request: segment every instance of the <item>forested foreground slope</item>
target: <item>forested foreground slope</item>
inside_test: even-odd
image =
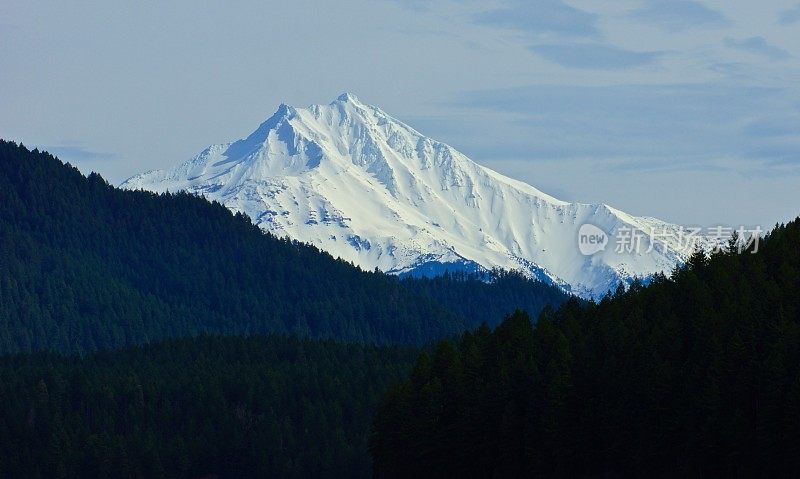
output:
[[[233,215],[223,206],[186,194],[157,194],[116,189],[94,173],[85,178],[79,171],[48,154],[0,140],[0,353],[39,351],[81,352],[151,342],[164,338],[190,336],[207,332],[234,335],[285,333],[358,342],[419,344],[459,333],[484,321],[496,321],[515,307],[526,307],[536,314],[544,305],[561,303],[567,296],[552,287],[516,276],[512,295],[503,284],[465,281],[454,290],[440,293],[441,304],[395,277],[376,272],[365,272],[307,245],[295,243],[263,233],[243,215]],[[469,310],[447,307],[467,296],[495,298]],[[449,279],[437,282],[437,287],[448,289]]]
[[[493,331],[486,327],[465,334],[458,342],[442,342],[433,355],[422,354],[406,382],[388,392],[375,420],[372,447],[377,477],[726,477],[793,477],[800,474],[800,220],[775,228],[761,245],[759,253],[720,253],[708,258],[699,253],[669,278],[657,277],[647,288],[637,284],[596,304],[583,305],[571,300],[555,311],[545,310],[535,326],[524,312],[514,313]]]
[[[348,345],[278,336],[241,338],[200,336],[118,351],[66,357],[41,353],[0,358],[0,478],[127,478],[360,477],[370,477],[370,461],[367,444],[374,408],[388,385],[409,370],[418,351],[406,348]]]

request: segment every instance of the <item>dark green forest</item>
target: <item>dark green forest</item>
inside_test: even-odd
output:
[[[277,336],[244,338],[203,336],[118,351],[66,357],[44,353],[0,358],[0,477],[41,478],[78,477],[126,478],[168,477],[172,478],[315,477],[369,477],[371,466],[367,449],[369,429],[375,407],[385,389],[409,370],[418,352],[409,348],[350,345]]]
[[[0,477],[531,477],[715,477],[800,476],[800,220],[777,226],[761,243],[758,253],[721,252],[708,257],[698,252],[669,276],[657,275],[645,286],[637,281],[598,302],[584,302],[510,271],[403,279],[358,268],[307,245],[267,235],[246,218],[196,196],[119,190],[96,174],[86,175],[46,153],[0,140]]]
[[[450,277],[419,284],[377,272],[366,272],[314,248],[265,234],[245,217],[189,194],[157,194],[116,189],[96,174],[85,175],[48,154],[0,140],[0,353],[43,351],[80,352],[108,349],[206,333],[237,335],[279,333],[378,344],[421,344],[463,332],[485,321],[496,324],[502,316],[520,306],[536,314],[546,305],[561,303],[568,297],[554,287],[506,273],[495,283],[464,277]],[[470,300],[473,307],[462,308]]]
[[[486,325],[463,335],[459,341],[442,341],[432,354],[422,353],[406,381],[389,390],[376,417],[371,445],[376,477],[795,477],[800,475],[800,228],[800,219],[775,228],[761,244],[758,253],[721,252],[709,258],[699,252],[669,277],[657,276],[646,288],[637,282],[597,303],[582,304],[572,299],[556,310],[545,309],[534,326],[526,312],[515,312],[493,331]]]
[[[469,318],[473,329],[484,322],[491,326],[497,326],[504,316],[518,309],[537,315],[546,305],[558,306],[569,298],[559,290],[540,282],[531,280],[520,273],[515,271],[494,270],[486,273],[445,272],[443,275],[429,278],[406,278],[401,281],[404,287],[420,297],[429,298],[449,311],[463,317]]]

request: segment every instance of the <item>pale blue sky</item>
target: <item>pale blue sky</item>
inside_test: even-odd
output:
[[[96,170],[115,183],[141,171],[167,166],[192,156],[208,145],[244,137],[283,102],[301,105],[330,102],[343,91],[351,91],[430,136],[445,141],[481,163],[566,200],[607,203],[632,213],[653,216],[684,224],[772,225],[800,214],[800,1],[591,0],[505,0],[487,1],[409,0],[253,2],[54,2],[8,0],[0,4],[0,137],[49,148],[85,171]]]

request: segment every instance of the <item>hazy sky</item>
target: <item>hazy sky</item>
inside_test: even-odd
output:
[[[208,145],[243,138],[283,102],[299,105],[330,102],[343,91],[351,91],[431,137],[447,142],[479,162],[569,201],[603,202],[635,214],[652,216],[687,225],[770,225],[800,215],[800,2],[791,1],[599,0],[398,1],[148,2],[4,0],[0,5],[0,137],[49,149],[86,172],[96,170],[115,183],[144,170],[168,166],[193,156]]]

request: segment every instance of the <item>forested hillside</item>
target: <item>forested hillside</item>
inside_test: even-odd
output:
[[[482,273],[446,272],[442,275],[433,277],[406,278],[402,280],[402,285],[417,295],[432,300],[449,311],[469,319],[474,328],[483,323],[493,327],[500,323],[503,317],[517,309],[524,310],[535,316],[547,305],[558,306],[569,298],[560,290],[540,281],[534,281],[515,271],[496,270]]]
[[[50,155],[8,142],[0,142],[0,353],[48,350],[79,352],[111,348],[209,332],[236,335],[286,333],[359,342],[420,344],[458,333],[483,321],[493,321],[517,307],[526,307],[536,314],[545,304],[562,302],[567,296],[551,287],[524,279],[518,281],[514,294],[475,309],[446,307],[463,303],[458,298],[492,296],[505,286],[466,280],[450,291],[434,291],[454,287],[450,281],[415,288],[383,273],[363,271],[307,245],[294,243],[265,234],[242,215],[234,215],[221,206],[187,194],[157,195],[140,191],[120,191],[95,174],[86,177]]]
[[[659,276],[647,287],[636,284],[596,304],[565,303],[559,310],[545,310],[535,326],[524,312],[514,313],[492,332],[487,326],[466,334],[458,342],[443,341],[432,356],[423,353],[406,382],[388,392],[375,421],[372,447],[377,477],[796,477],[800,470],[800,219],[772,231],[757,253],[723,252],[708,258],[699,253],[669,278]]]
[[[203,336],[113,352],[95,353],[84,358],[39,354],[0,358],[0,477],[39,478],[80,477],[116,478],[153,477],[188,478],[297,477],[370,477],[370,464],[367,443],[374,408],[385,388],[409,370],[418,351],[410,349],[348,345],[276,336],[243,338]]]

